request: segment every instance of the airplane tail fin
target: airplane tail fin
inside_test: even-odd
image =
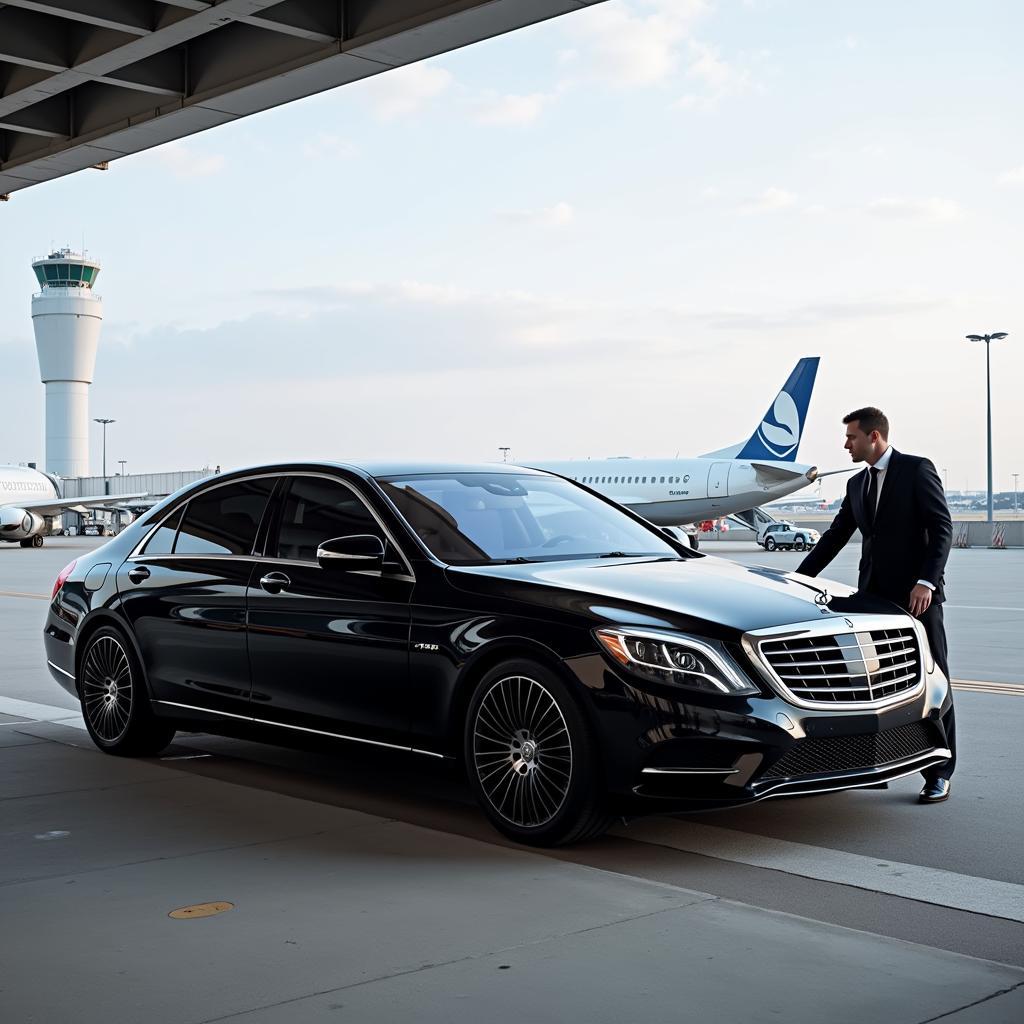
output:
[[[819,357],[805,357],[799,361],[754,432],[744,444],[710,453],[712,457],[773,461],[795,461],[819,364]]]

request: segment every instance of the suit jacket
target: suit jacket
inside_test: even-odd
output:
[[[848,480],[846,495],[832,524],[798,568],[799,573],[815,576],[830,563],[859,527],[863,537],[858,586],[860,590],[892,601],[906,608],[912,588],[921,579],[935,585],[933,601],[944,602],[944,570],[952,542],[952,523],[941,482],[933,463],[926,458],[908,455],[893,450],[882,487],[873,524],[868,527],[865,512],[868,470],[861,471]]]

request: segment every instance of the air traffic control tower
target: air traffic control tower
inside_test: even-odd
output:
[[[61,476],[89,476],[89,416],[88,387],[92,383],[102,316],[102,299],[92,291],[100,268],[99,263],[65,248],[33,261],[32,266],[41,288],[32,298],[32,315],[41,379],[46,388],[45,397],[46,416],[45,467],[47,472]]]

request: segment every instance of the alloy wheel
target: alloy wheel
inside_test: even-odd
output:
[[[113,635],[102,635],[90,646],[83,663],[83,678],[82,701],[85,714],[96,735],[105,743],[115,743],[123,736],[128,727],[131,715],[134,690],[130,662],[124,647]]]
[[[567,723],[555,698],[542,684],[533,679],[516,675],[499,680],[486,692],[477,709],[473,726],[473,759],[478,781],[489,802],[503,819],[521,828],[539,827],[551,821],[563,806],[569,791],[573,769],[573,751]]]

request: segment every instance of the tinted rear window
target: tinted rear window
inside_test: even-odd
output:
[[[247,555],[251,553],[257,533],[274,481],[267,478],[218,486],[193,498],[188,503],[174,549],[175,554],[228,555]]]
[[[181,515],[181,506],[164,521],[147,542],[142,554],[151,555],[167,554],[172,552],[177,528]]]

